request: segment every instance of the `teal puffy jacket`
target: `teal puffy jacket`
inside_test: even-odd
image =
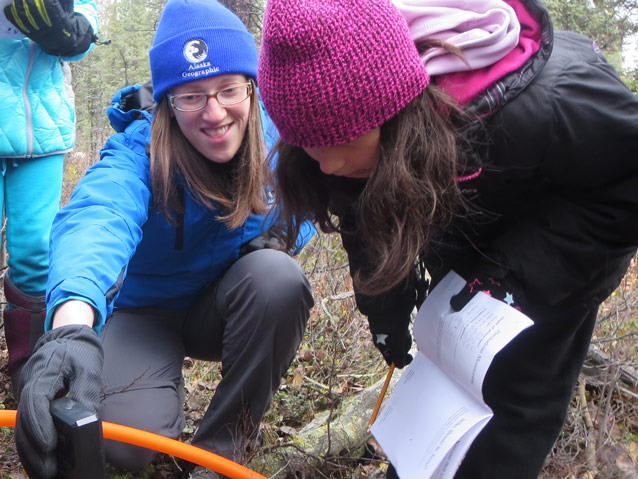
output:
[[[23,36],[11,25],[0,8],[0,158],[29,158],[67,152],[73,147],[75,140],[75,117],[73,97],[70,81],[70,70],[66,62],[80,59],[88,52],[68,58],[52,56],[44,52],[38,44]],[[96,34],[98,30],[96,0],[75,0],[75,12],[85,16]],[[0,0],[0,7],[8,4],[8,0]]]

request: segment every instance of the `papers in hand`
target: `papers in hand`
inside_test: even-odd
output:
[[[450,298],[464,287],[466,281],[451,271],[430,294],[418,312],[414,325],[414,335],[419,351],[415,358],[402,375],[393,393],[387,400],[371,431],[402,479],[452,479],[472,441],[494,414],[482,398],[482,386],[485,375],[495,355],[523,330],[533,324],[529,318],[519,311],[483,293],[479,293],[459,312],[451,311]]]

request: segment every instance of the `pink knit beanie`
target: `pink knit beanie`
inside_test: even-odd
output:
[[[258,72],[258,82],[265,107],[278,129],[281,137],[288,144],[303,147],[321,147],[345,144],[365,134],[390,119],[402,109],[428,85],[429,77],[422,64],[404,18],[389,0],[269,0],[265,13]]]

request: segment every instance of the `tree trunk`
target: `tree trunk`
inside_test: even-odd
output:
[[[250,31],[254,34],[259,35],[261,31],[263,13],[264,9],[261,2],[253,0],[221,0],[219,2],[234,12],[244,23],[248,29]]]

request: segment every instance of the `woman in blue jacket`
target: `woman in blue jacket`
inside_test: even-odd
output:
[[[269,199],[263,182],[270,169],[266,162],[260,107],[256,89],[257,54],[253,37],[234,14],[213,0],[169,0],[161,17],[150,53],[154,112],[145,110],[150,94],[146,88],[127,88],[116,96],[108,115],[117,132],[104,146],[100,160],[80,181],[67,206],[61,209],[52,226],[46,331],[21,373],[16,440],[21,459],[31,477],[50,477],[55,473],[53,443],[40,439],[53,437],[48,403],[67,388],[72,398],[98,412],[102,419],[177,438],[184,427],[182,362],[185,356],[222,362],[222,378],[192,443],[238,462],[258,435],[259,424],[302,338],[313,299],[308,282],[298,264],[284,251],[260,248],[272,225],[267,214]],[[153,451],[115,442],[106,442],[106,459],[113,465],[133,471],[153,460]],[[212,471],[201,470],[193,477],[216,477]]]
[[[423,273],[426,268],[434,285],[453,269],[468,283],[451,301],[450,310],[460,310],[481,289],[521,310],[535,322],[495,356],[483,384],[483,397],[495,414],[473,442],[454,477],[458,479],[535,479],[560,430],[591,338],[600,303],[617,287],[638,244],[638,99],[626,87],[593,41],[573,32],[554,31],[547,10],[538,0],[487,0],[479,2],[400,0],[269,0],[264,20],[259,75],[263,101],[281,136],[277,168],[277,199],[283,201],[285,217],[316,219],[324,231],[339,231],[348,255],[358,307],[368,318],[373,340],[388,363],[401,368],[411,361],[410,314],[421,304],[427,285]],[[397,477],[391,467],[387,477]]]
[[[75,142],[75,114],[68,61],[80,60],[92,48],[98,29],[96,0],[0,1],[0,131],[0,211],[4,210],[9,271],[4,277],[4,291],[7,303],[4,313],[4,329],[9,355],[8,373],[14,377],[26,360],[36,341],[43,333],[48,260],[49,233],[53,219],[58,210],[61,196],[64,154],[71,150]]]

